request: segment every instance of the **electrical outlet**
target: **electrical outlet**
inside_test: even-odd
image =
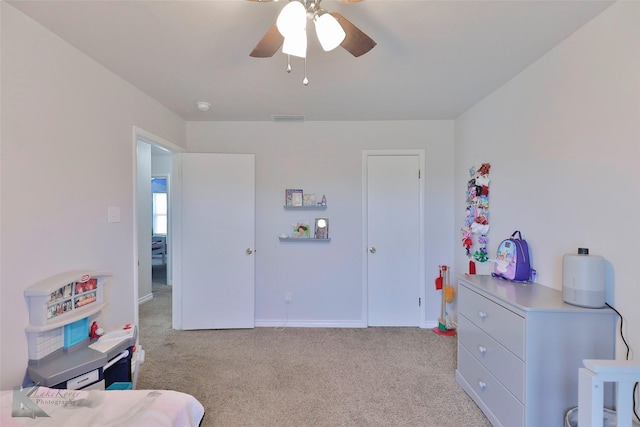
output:
[[[286,291],[288,292],[285,292],[285,302],[287,303],[291,303],[292,299],[292,293],[290,291]]]

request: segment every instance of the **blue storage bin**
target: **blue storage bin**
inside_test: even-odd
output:
[[[132,383],[130,382],[114,382],[105,389],[108,390],[131,390],[132,388]]]

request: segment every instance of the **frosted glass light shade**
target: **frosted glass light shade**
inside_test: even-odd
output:
[[[292,33],[285,37],[282,48],[282,52],[286,54],[295,56],[303,58],[306,58],[307,42],[307,37],[306,30],[305,30]]]
[[[320,43],[324,51],[330,51],[339,46],[346,37],[346,33],[339,23],[337,19],[328,13],[324,13],[324,14],[317,16],[315,20],[315,26],[317,35]]]
[[[306,10],[303,4],[298,1],[291,1],[283,8],[278,17],[276,23],[278,30],[284,38],[282,49],[283,53],[303,58],[306,58],[307,43],[306,26],[307,17],[306,16]]]
[[[306,29],[306,10],[302,3],[298,1],[291,1],[283,8],[278,17],[276,23],[277,28],[283,37],[287,37],[291,34]]]

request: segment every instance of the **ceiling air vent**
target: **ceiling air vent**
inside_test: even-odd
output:
[[[272,115],[272,120],[275,122],[304,122],[305,120],[305,116],[303,115]]]

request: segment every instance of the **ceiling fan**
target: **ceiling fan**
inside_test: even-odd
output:
[[[326,11],[320,7],[321,0],[290,0],[281,12],[276,23],[272,25],[250,54],[251,57],[272,57],[282,45],[283,53],[306,58],[306,21],[313,21],[320,42],[324,50],[328,51],[340,46],[356,57],[358,57],[370,51],[377,43],[339,13]],[[362,0],[338,0],[346,4],[358,2]],[[249,0],[257,2],[263,2],[272,0]]]

